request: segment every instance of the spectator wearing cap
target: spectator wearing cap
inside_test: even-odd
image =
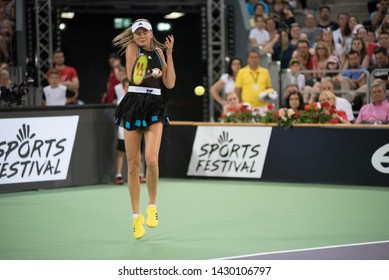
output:
[[[378,80],[373,83],[373,84],[370,88],[370,92],[372,103],[364,105],[361,109],[357,118],[356,123],[373,123],[371,124],[380,123],[388,123],[389,119],[389,104],[386,98],[385,86],[385,82]]]
[[[319,9],[319,21],[317,25],[317,27],[324,29],[326,28],[330,28],[331,31],[335,30],[339,28],[339,25],[335,22],[330,20],[331,14],[331,8],[328,6],[321,6]]]
[[[291,60],[289,64],[289,71],[286,73],[288,73],[286,77],[286,85],[288,85],[293,84],[298,86],[298,91],[302,92],[304,90],[305,84],[305,76],[299,72],[301,69],[301,65],[299,61],[295,60]]]

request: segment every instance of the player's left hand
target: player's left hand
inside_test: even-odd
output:
[[[166,53],[171,55],[173,50],[174,40],[174,36],[172,35],[168,35],[165,40],[164,44],[166,47]]]

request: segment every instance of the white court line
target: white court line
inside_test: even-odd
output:
[[[315,250],[320,250],[337,248],[346,247],[357,246],[370,245],[384,243],[389,243],[389,240],[385,240],[383,241],[379,241],[360,243],[347,244],[337,245],[327,246],[321,247],[317,247],[301,249],[290,250],[280,251],[269,252],[254,254],[243,255],[227,257],[225,258],[220,258],[218,259],[225,260],[239,258],[268,255],[275,254],[291,253],[296,252],[301,252]]]

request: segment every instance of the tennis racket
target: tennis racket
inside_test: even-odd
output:
[[[150,76],[152,75],[147,72],[148,64],[148,59],[147,55],[143,54],[139,54],[137,58],[134,63],[134,65],[132,71],[131,79],[133,84],[138,85],[142,83],[144,79],[152,77]]]

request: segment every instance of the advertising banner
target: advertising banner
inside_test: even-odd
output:
[[[246,178],[261,178],[271,134],[272,127],[222,127],[198,126],[192,150],[192,153],[187,173],[187,175],[196,176],[206,176]]]
[[[65,180],[67,176],[76,133],[78,124],[79,116],[65,116],[61,117],[45,117],[23,118],[10,118],[0,119],[0,185],[5,184],[58,180]]]

